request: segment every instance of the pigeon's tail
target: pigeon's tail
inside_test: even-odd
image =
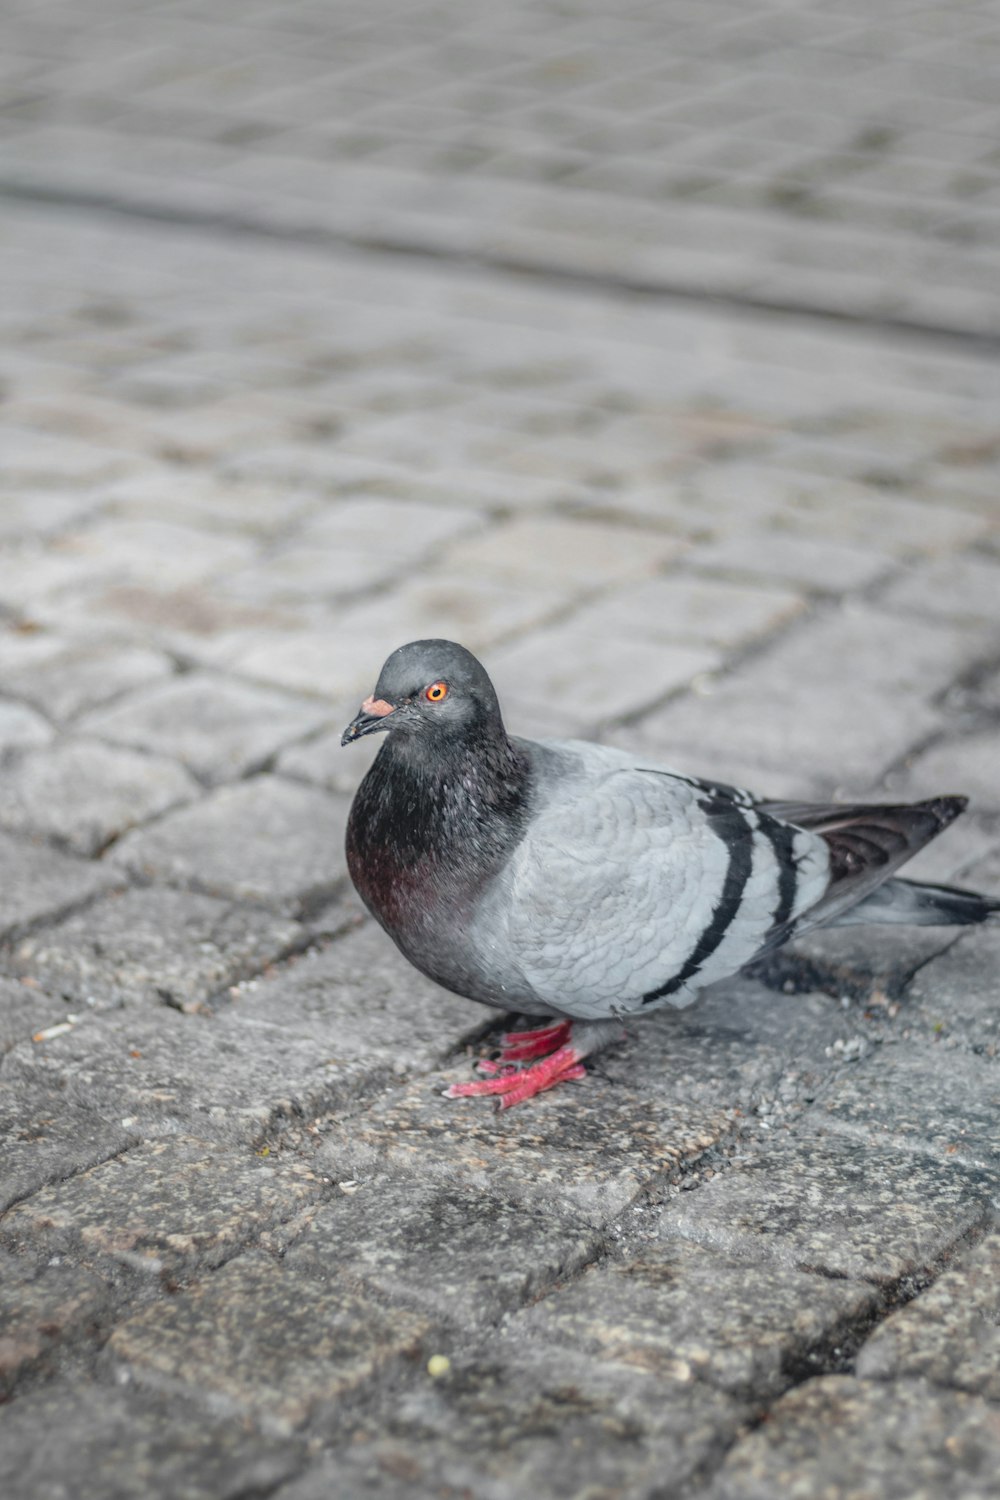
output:
[[[763,805],[767,813],[820,835],[828,845],[831,881],[824,896],[792,923],[779,941],[817,927],[858,923],[965,924],[984,920],[1000,908],[1000,903],[973,893],[893,879],[896,870],[949,825],[967,807],[965,796],[943,796],[912,804],[827,805],[783,803]]]
[[[899,923],[913,925],[974,925],[1000,915],[1000,900],[975,892],[947,886],[927,884],[900,879],[890,879],[877,888],[859,903],[840,915],[829,925],[842,926],[858,923],[875,924]]]

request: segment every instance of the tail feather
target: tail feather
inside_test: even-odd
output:
[[[838,916],[827,925],[842,926],[855,924],[964,925],[978,924],[1000,914],[1000,899],[950,886],[935,885],[901,879],[891,879],[879,886],[860,902]]]

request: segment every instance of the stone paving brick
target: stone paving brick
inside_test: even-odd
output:
[[[489,667],[510,731],[543,737],[584,736],[596,725],[649,706],[721,664],[719,654],[708,646],[668,644],[640,639],[624,630],[616,634],[598,634],[572,621],[542,628],[522,640],[490,652]]]
[[[221,536],[206,529],[174,525],[156,520],[138,521],[116,518],[60,538],[57,545],[18,554],[18,567],[5,569],[0,587],[0,600],[10,607],[29,610],[40,617],[53,612],[60,595],[103,587],[143,583],[182,586],[224,571],[245,559],[251,550],[250,543],[238,538]]]
[[[82,1268],[57,1264],[42,1268],[0,1250],[0,1392],[7,1399],[23,1374],[53,1364],[52,1355],[60,1341],[87,1333],[96,1327],[109,1301],[107,1289],[97,1276]]]
[[[887,574],[891,565],[888,559],[868,549],[786,534],[775,530],[731,534],[693,549],[688,559],[691,567],[760,579],[770,583],[788,583],[822,592],[839,593],[866,588]]]
[[[10,1500],[59,1500],[70,1494],[84,1500],[162,1500],[183,1495],[186,1500],[235,1500],[249,1493],[264,1494],[300,1470],[305,1457],[296,1444],[265,1436],[236,1422],[206,1412],[202,1403],[187,1405],[131,1390],[64,1380],[27,1394],[5,1412],[0,1429],[0,1448]]]
[[[744,645],[790,621],[804,606],[800,595],[787,590],[747,587],[712,579],[677,575],[628,586],[574,612],[570,622],[574,633],[591,633],[596,637],[634,638],[654,642],[681,642],[725,648]]]
[[[432,1066],[470,1031],[480,1028],[491,1012],[445,990],[422,975],[405,960],[382,930],[370,921],[326,946],[303,954],[233,991],[232,1025],[311,1040],[327,1059],[379,1060],[401,1072]],[[359,920],[363,911],[356,899],[336,909],[332,920],[346,926]]]
[[[128,1129],[138,1136],[161,1139],[189,1129],[204,1137],[254,1144],[274,1129],[342,1107],[362,1089],[376,1087],[393,1077],[396,1053],[359,1047],[331,1049],[331,1038],[278,1026],[248,1024],[236,1016],[184,1016],[166,1006],[154,1011],[111,1012],[91,1019],[29,1051],[24,1048],[8,1053],[6,1078],[31,1089],[62,1090],[65,1101],[98,1111],[110,1121],[128,1120]]]
[[[197,1268],[216,1267],[263,1230],[290,1217],[320,1196],[322,1184],[306,1165],[289,1158],[267,1160],[234,1152],[190,1136],[174,1136],[137,1147],[67,1181],[35,1192],[29,1199],[9,1209],[0,1222],[0,1235],[6,1245],[50,1260],[81,1259],[99,1269],[110,1260],[150,1274],[189,1275]]]
[[[994,1058],[1000,1054],[1000,1010],[997,1005],[996,976],[1000,962],[1000,928],[991,924],[974,928],[961,935],[943,954],[925,967],[915,976],[904,997],[906,1005],[931,1029],[963,1042],[973,1050]]]
[[[0,1095],[0,1121],[4,1146],[0,1175],[0,1214],[12,1204],[30,1196],[47,1183],[60,1183],[69,1177],[119,1153],[137,1141],[137,1135],[114,1115],[106,1119],[87,1107],[87,1101],[69,1101],[62,1092],[38,1087],[33,1081],[21,1087],[5,1067]]]
[[[346,1192],[311,1215],[306,1231],[285,1256],[285,1265],[321,1280],[345,1278],[454,1324],[462,1330],[496,1322],[502,1313],[545,1292],[558,1278],[572,1276],[596,1252],[596,1237],[590,1225],[567,1212],[553,1214],[549,1208],[516,1203],[463,1182],[426,1185],[415,1175],[400,1181],[373,1179]],[[387,1221],[394,1225],[391,1237],[384,1232]]]
[[[198,786],[180,766],[167,759],[104,745],[95,740],[79,739],[62,742],[26,753],[6,769],[0,789],[0,826],[15,832],[41,834],[58,840],[80,854],[93,855],[131,828],[177,804],[190,800]]]
[[[524,518],[512,520],[475,538],[451,545],[441,562],[456,573],[482,573],[516,585],[555,590],[601,588],[615,582],[646,578],[677,556],[682,549],[681,541],[659,533],[609,525],[593,521]]]
[[[963,1500],[984,1500],[997,1494],[996,1475],[1000,1466],[1000,1417],[994,1407],[964,1394],[944,1392],[922,1381],[901,1381],[891,1385],[839,1375],[808,1382],[789,1393],[769,1411],[768,1421],[734,1447],[704,1494],[712,1500],[770,1500],[777,1492],[799,1500],[819,1494],[834,1496],[878,1495],[886,1500],[907,1500],[916,1495],[962,1494]]]
[[[1000,1073],[994,1061],[969,1056],[965,1050],[948,1050],[946,1038],[932,1034],[882,1049],[862,1067],[840,1070],[823,1091],[822,1100],[811,1118],[822,1119],[824,1129],[842,1131],[850,1138],[906,1147],[941,1158],[957,1158],[969,1166],[996,1172],[1000,1153],[996,1122],[1000,1114]]]
[[[1000,1401],[1000,1236],[995,1232],[987,1236],[918,1297],[881,1323],[859,1353],[855,1371],[863,1379],[897,1380],[901,1377],[922,1377],[939,1386],[955,1387],[994,1402]]]
[[[267,1432],[289,1432],[311,1417],[330,1413],[352,1393],[382,1371],[417,1356],[431,1325],[419,1315],[397,1308],[388,1310],[375,1301],[352,1292],[341,1279],[320,1282],[260,1253],[248,1253],[171,1299],[138,1313],[115,1331],[108,1350],[115,1367],[143,1384],[169,1392],[182,1392],[232,1412],[253,1414]],[[280,1326],[282,1339],[276,1342],[273,1331]]]
[[[879,1308],[878,1294],[854,1278],[832,1281],[788,1267],[752,1266],[693,1245],[676,1244],[651,1250],[626,1265],[595,1268],[517,1316],[516,1327],[533,1336],[575,1348],[582,1353],[689,1381],[693,1376],[738,1397],[774,1396],[787,1386],[792,1370],[849,1336],[852,1327]]]
[[[883,1284],[932,1272],[960,1241],[985,1220],[996,1177],[954,1156],[931,1160],[885,1145],[822,1136],[820,1120],[814,1117],[814,1137],[779,1142],[672,1204],[661,1220],[662,1233],[670,1239],[680,1235],[734,1259]]]
[[[170,674],[173,665],[165,655],[137,646],[95,642],[75,645],[66,639],[42,631],[25,636],[11,633],[6,640],[0,635],[0,684],[34,704],[52,718],[60,721]]]
[[[968,825],[972,818],[983,815],[993,821],[1000,812],[1000,777],[997,773],[997,754],[1000,747],[1000,734],[995,727],[956,738],[948,737],[907,759],[905,767],[895,772],[889,784],[894,795],[924,797],[952,789],[959,790],[970,797],[971,805],[960,826],[962,832],[968,834]],[[958,841],[951,839],[945,847],[953,848]],[[914,863],[907,868],[916,872],[919,867]],[[922,878],[934,878],[929,873]]]
[[[582,1086],[559,1090],[543,1097],[529,1119],[525,1113],[496,1114],[483,1100],[451,1101],[439,1097],[445,1086],[469,1074],[467,1068],[431,1075],[376,1102],[349,1125],[333,1121],[316,1159],[320,1168],[336,1180],[418,1171],[426,1182],[455,1182],[512,1195],[530,1205],[543,1204],[598,1225],[625,1207],[645,1186],[705,1152],[729,1132],[732,1122],[724,1108],[691,1105],[608,1084],[591,1074]]]
[[[50,994],[41,989],[35,980],[23,981],[0,979],[0,1056],[50,1026],[65,1023],[70,1008],[62,997]]]
[[[52,728],[44,718],[27,705],[14,701],[0,699],[0,756],[48,743],[53,735]]]
[[[722,739],[734,744],[743,762],[752,758],[775,784],[766,789],[781,796],[777,779],[784,765],[795,775],[799,765],[824,778],[828,787],[867,788],[892,761],[941,722],[932,698],[988,647],[988,636],[948,624],[908,621],[904,633],[890,616],[867,605],[857,604],[822,614],[764,652],[735,676],[719,680],[709,696],[684,698],[644,718],[636,730],[642,747],[667,746],[676,763],[695,765],[699,745]],[[830,672],[849,663],[850,707],[847,713],[841,697],[830,689]]]
[[[452,1356],[447,1377],[417,1379],[380,1414],[378,1431],[356,1431],[350,1447],[340,1448],[278,1494],[281,1500],[321,1500],[341,1487],[358,1496],[395,1500],[418,1490],[449,1500],[505,1500],[508,1496],[532,1494],[547,1500],[566,1500],[582,1494],[609,1495],[623,1492],[650,1500],[661,1493],[665,1474],[675,1486],[692,1479],[722,1443],[729,1442],[747,1415],[744,1406],[701,1383],[668,1378],[646,1368],[593,1359],[523,1337],[517,1342],[493,1339],[484,1347]]]
[[[219,788],[206,798],[120,840],[110,856],[116,867],[144,877],[176,883],[225,898],[268,904],[287,911],[307,910],[329,899],[346,876],[343,842],[347,808],[343,799],[270,775],[259,775],[236,785]]]
[[[3,906],[0,915],[0,936],[7,941],[39,920],[57,918],[73,907],[120,883],[114,872],[44,847],[26,839],[19,839],[0,832],[0,888],[3,892]]]
[[[922,568],[909,571],[893,583],[882,597],[888,607],[912,611],[924,617],[930,616],[958,620],[980,621],[995,626],[1000,612],[1000,562],[970,553],[936,561]]]
[[[137,749],[166,755],[179,760],[202,779],[212,783],[236,778],[266,762],[284,745],[325,725],[329,714],[316,703],[207,674],[191,674],[131,696],[123,703],[88,716],[81,726],[88,734]]]
[[[168,1004],[187,1011],[199,1009],[225,988],[254,973],[305,939],[305,932],[295,921],[197,894],[161,888],[141,888],[118,893],[13,944],[0,963],[19,976],[31,978],[80,1007],[100,1010],[122,1006]]]

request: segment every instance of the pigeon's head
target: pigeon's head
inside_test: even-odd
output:
[[[426,736],[471,736],[487,727],[501,728],[500,711],[494,688],[484,668],[468,650],[453,641],[433,639],[409,643],[397,649],[385,661],[373,693],[343,733],[342,746],[370,733],[387,732]]]

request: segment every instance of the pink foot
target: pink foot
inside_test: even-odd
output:
[[[541,1028],[520,1032],[509,1032],[502,1035],[501,1063],[527,1060],[548,1055],[570,1040],[571,1025],[570,1021],[561,1021]]]
[[[445,1097],[452,1098],[497,1095],[497,1109],[507,1109],[563,1082],[586,1077],[581,1054],[573,1045],[567,1044],[560,1047],[549,1056],[521,1070],[507,1069],[502,1063],[493,1065],[500,1070],[493,1076],[473,1082],[452,1084],[445,1092]],[[552,1032],[557,1028],[546,1028]]]

